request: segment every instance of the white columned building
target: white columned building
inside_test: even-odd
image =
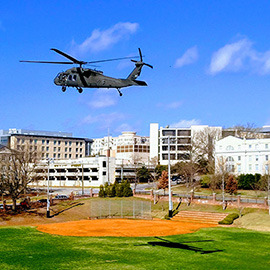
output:
[[[242,174],[253,174],[258,173],[263,175],[267,172],[269,164],[270,154],[270,138],[246,139],[235,137],[231,135],[216,142],[215,153],[216,164],[218,164],[223,160],[226,170],[237,175]]]

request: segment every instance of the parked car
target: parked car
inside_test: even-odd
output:
[[[41,199],[37,201],[41,203],[46,203],[47,201],[47,199]]]
[[[187,182],[180,176],[172,176],[172,181],[175,181],[177,185],[178,184],[183,184]]]
[[[66,200],[64,199],[68,199],[70,198],[66,195],[57,195],[56,194],[55,199]]]

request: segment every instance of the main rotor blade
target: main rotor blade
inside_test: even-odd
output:
[[[142,49],[138,48],[140,57],[140,61],[143,62],[143,60],[141,50]]]
[[[125,57],[119,58],[109,59],[94,61],[85,62],[88,64],[95,63],[107,62],[112,61],[114,61],[127,59],[136,58],[140,58],[137,56],[132,56],[130,57]]]
[[[51,64],[75,64],[72,62],[61,62],[47,61],[34,61],[20,60],[19,62],[34,63],[44,63],[48,64],[46,63]]]
[[[77,59],[57,49],[53,48],[50,49],[61,55],[72,61],[73,61],[73,63],[79,64],[81,65],[86,63],[87,62],[77,60]]]

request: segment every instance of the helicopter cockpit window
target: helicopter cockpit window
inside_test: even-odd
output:
[[[76,77],[78,76],[74,75],[73,76],[73,81],[76,81]]]
[[[72,75],[69,75],[68,79],[71,80],[72,80]]]

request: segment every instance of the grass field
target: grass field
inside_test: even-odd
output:
[[[269,269],[270,261],[269,253],[270,243],[270,233],[256,232],[243,229],[233,228],[214,228],[202,229],[196,233],[166,237],[129,238],[119,237],[68,237],[51,235],[42,233],[31,227],[0,228],[0,269],[88,269]]]

